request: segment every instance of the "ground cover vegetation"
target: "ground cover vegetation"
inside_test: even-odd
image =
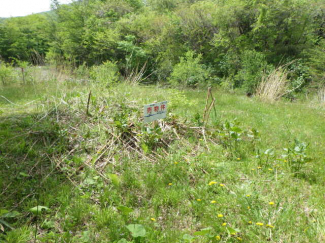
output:
[[[324,69],[325,51],[324,29],[325,7],[323,1],[286,0],[256,1],[134,0],[99,0],[75,1],[69,5],[61,5],[54,0],[51,12],[16,18],[0,19],[0,242],[113,242],[117,243],[142,242],[325,242],[325,196],[324,145],[325,137],[324,114],[325,90]],[[164,100],[168,100],[168,117],[150,125],[143,123],[142,105]],[[212,97],[207,96],[207,87],[212,87]]]
[[[212,91],[217,101],[208,121],[204,119],[206,89],[182,90],[160,86],[144,86],[134,82],[113,83],[99,82],[105,78],[98,77],[85,81],[78,72],[71,76],[70,70],[58,72],[55,67],[30,67],[27,83],[1,86],[0,107],[0,159],[1,165],[0,196],[0,240],[6,242],[217,242],[323,242],[325,235],[324,195],[325,191],[324,160],[324,106],[314,100],[299,102],[278,101],[271,103],[241,95],[228,93],[221,89]],[[168,118],[155,124],[143,124],[142,105],[160,100],[169,100],[169,111]]]

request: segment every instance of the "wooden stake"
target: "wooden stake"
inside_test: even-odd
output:
[[[207,95],[205,108],[203,118],[203,123],[205,126],[208,121],[212,108],[214,109],[215,115],[216,116],[215,99],[213,96],[211,87],[209,87],[208,90]],[[211,96],[211,100],[212,100],[210,104],[209,103],[209,99]]]
[[[91,91],[90,90],[88,98],[87,107],[86,113],[89,117],[90,116],[89,109],[91,95]]]

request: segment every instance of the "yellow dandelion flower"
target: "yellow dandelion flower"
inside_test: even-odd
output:
[[[226,223],[222,223],[222,226],[226,226],[228,224]]]
[[[273,169],[271,168],[267,169],[270,171],[273,171]]]
[[[252,208],[249,206],[246,208],[249,210]]]
[[[237,237],[238,240],[241,241],[242,241],[242,238],[241,237]]]
[[[237,158],[237,160],[241,160],[241,158]]]
[[[156,219],[155,218],[151,218],[152,221],[156,221]]]
[[[224,184],[220,184],[221,188],[222,187],[226,186]]]
[[[253,171],[255,171],[255,169],[250,169]]]
[[[215,204],[217,202],[214,200],[210,202],[213,204]]]
[[[247,193],[246,197],[250,197],[252,195],[248,194]]]
[[[197,199],[198,202],[202,201],[202,199]]]
[[[252,224],[252,221],[248,221],[248,224]]]
[[[269,201],[269,205],[274,205],[275,204],[272,200],[270,203]]]
[[[289,161],[285,160],[284,160],[285,163]]]
[[[257,222],[256,225],[261,226],[265,225],[264,224],[260,222]]]
[[[175,165],[179,164],[177,163],[179,162],[174,162]]]
[[[258,166],[260,167],[257,167],[257,169],[261,169],[263,167]]]
[[[212,181],[207,184],[210,186],[211,186],[215,184],[217,184],[217,182],[213,181]]]
[[[218,214],[218,218],[222,218],[223,216],[223,214]]]
[[[218,235],[214,238],[216,238],[216,240],[220,240],[222,238]]]
[[[273,228],[274,228],[274,226],[269,224],[266,224],[266,227]]]
[[[171,183],[167,184],[170,186],[173,184]]]

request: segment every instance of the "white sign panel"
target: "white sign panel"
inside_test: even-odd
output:
[[[148,123],[156,120],[166,118],[167,112],[167,101],[163,101],[158,103],[146,105],[144,107],[144,122]]]

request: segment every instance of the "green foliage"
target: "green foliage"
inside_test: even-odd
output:
[[[308,51],[308,53],[305,53],[309,56],[309,60],[308,63],[310,67],[310,71],[316,82],[320,84],[320,85],[324,85],[325,83],[325,67],[324,63],[325,57],[325,39],[321,39],[319,43],[313,49]]]
[[[125,41],[122,41],[118,42],[118,50],[120,50],[124,53],[125,57],[124,63],[123,64],[123,68],[125,73],[128,74],[136,69],[143,66],[146,60],[146,53],[142,48],[135,45],[135,43],[136,37],[132,35],[128,35],[125,37]]]
[[[31,234],[32,230],[30,228],[26,227],[21,227],[21,228],[9,232],[3,237],[4,241],[4,242],[9,243],[24,243],[30,241],[32,237],[31,238]],[[1,240],[1,236],[0,234],[0,238]]]
[[[200,84],[206,84],[208,80],[210,77],[210,70],[204,65],[200,63],[202,60],[202,55],[200,54],[196,57],[195,58],[195,53],[191,51],[190,51],[186,53],[185,57],[180,57],[180,62],[176,65],[175,65],[169,81],[173,86],[180,86],[178,85],[184,86],[195,87]]]
[[[45,56],[47,61],[61,67],[70,66],[74,69],[81,65],[91,66],[100,64],[109,60],[117,65],[120,73],[126,78],[143,68],[143,76],[147,78],[146,82],[168,82],[195,87],[199,84],[207,84],[206,80],[212,73],[214,83],[219,84],[221,80],[228,80],[233,88],[241,87],[247,92],[253,93],[261,79],[261,73],[269,70],[272,66],[276,67],[292,60],[300,59],[300,71],[288,76],[293,90],[298,91],[311,81],[310,73],[318,86],[322,86],[324,74],[322,62],[324,31],[323,21],[324,17],[324,5],[322,0],[295,0],[247,1],[235,0],[223,1],[201,0],[150,0],[144,2],[139,0],[90,0],[88,1],[75,1],[67,5],[60,5],[57,1],[53,5],[53,11],[48,14],[39,14],[18,18],[9,18],[0,22],[0,54],[7,61],[17,58],[36,64],[42,63]],[[181,72],[180,66],[189,66],[184,62],[192,62],[198,72],[195,78],[189,70]],[[195,57],[190,57],[190,52],[198,53],[199,63]],[[180,56],[184,58],[178,63]]]
[[[241,158],[246,156],[245,151],[251,150],[256,152],[257,142],[260,138],[260,134],[257,130],[253,128],[249,130],[244,130],[240,125],[239,121],[235,120],[231,122],[227,121],[217,130],[217,134],[220,139],[221,144],[226,148],[229,149],[229,154],[232,159]],[[248,147],[247,145],[250,143]]]
[[[5,231],[14,229],[6,220],[10,219],[15,218],[20,215],[20,213],[16,211],[9,212],[8,210],[1,209],[0,212],[0,230],[1,232],[5,232]]]
[[[43,212],[45,212],[51,210],[47,207],[43,206],[36,206],[34,207],[29,209],[30,212],[36,215],[41,214]]]
[[[282,156],[289,168],[293,173],[300,173],[305,163],[309,161],[306,152],[308,146],[305,142],[301,142],[297,140],[295,140],[291,147],[287,148],[284,148],[285,154],[282,155]]]
[[[102,85],[109,86],[119,81],[119,74],[118,69],[115,63],[109,62],[111,61],[107,61],[102,64],[98,66],[95,66],[91,67],[90,72],[90,78]]]
[[[145,237],[146,235],[146,231],[144,227],[142,226],[144,225],[138,224],[131,224],[126,226],[129,231],[131,232],[133,238],[134,236],[134,238],[141,237]]]
[[[243,52],[240,59],[241,63],[241,68],[237,75],[236,76],[237,82],[237,86],[242,87],[244,88],[246,92],[254,93],[259,83],[261,82],[263,74],[267,72],[267,69],[270,69],[267,64],[267,62],[265,56],[261,53],[257,52],[253,50],[248,50]]]
[[[11,65],[4,63],[0,62],[0,78],[2,85],[7,85],[11,83],[12,84],[16,79],[16,74],[14,69]]]
[[[0,51],[1,55],[5,60],[9,60],[12,58],[16,58],[22,60],[38,63],[35,58],[37,54],[37,56],[43,58],[48,50],[50,42],[50,33],[49,22],[47,16],[39,14],[35,14],[24,17],[9,18],[4,21],[0,24]]]

